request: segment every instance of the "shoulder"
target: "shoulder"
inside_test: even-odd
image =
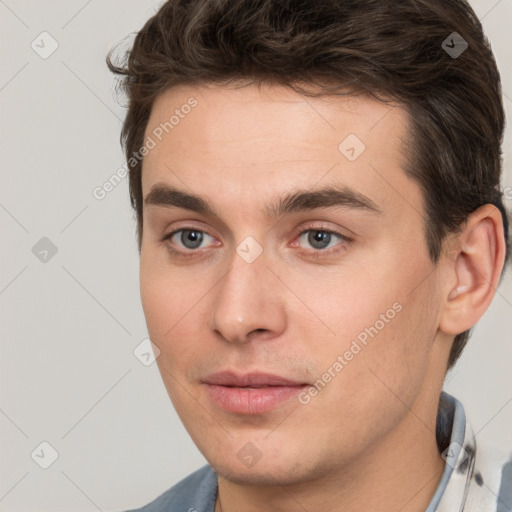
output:
[[[217,475],[209,465],[205,465],[185,478],[163,493],[154,500],[141,508],[128,511],[126,512],[172,512],[176,511],[185,512],[213,512],[217,491]]]

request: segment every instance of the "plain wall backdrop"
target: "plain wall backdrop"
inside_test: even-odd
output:
[[[138,256],[133,215],[129,203],[126,178],[99,200],[92,194],[123,166],[124,160],[118,139],[125,110],[115,99],[114,78],[104,64],[108,49],[141,27],[162,2],[151,0],[57,0],[50,2],[31,0],[0,0],[0,88],[1,164],[0,215],[2,239],[0,285],[1,328],[0,389],[1,468],[0,477],[0,512],[117,511],[145,504],[205,462],[174,412],[155,364],[145,367],[133,352],[147,336],[138,287]],[[510,270],[497,292],[493,304],[475,330],[463,357],[447,378],[445,389],[463,402],[478,440],[512,448],[512,379],[511,375],[512,279]],[[512,112],[512,63],[510,29],[512,18],[512,0],[472,0],[472,4],[483,23],[500,67],[508,120]],[[508,210],[512,208],[512,174],[511,131],[508,127],[504,147]]]

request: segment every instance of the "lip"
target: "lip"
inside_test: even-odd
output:
[[[260,372],[255,372],[241,375],[231,371],[224,371],[211,374],[202,381],[207,387],[209,397],[217,406],[229,412],[240,414],[254,415],[267,413],[279,406],[282,402],[290,400],[309,384],[283,377],[278,375]]]

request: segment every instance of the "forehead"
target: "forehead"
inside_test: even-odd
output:
[[[309,188],[316,183],[347,186],[359,191],[366,190],[377,204],[396,202],[396,189],[414,186],[403,172],[403,141],[407,135],[408,115],[402,107],[384,103],[364,95],[353,96],[306,97],[286,87],[265,84],[240,87],[203,85],[184,85],[164,91],[155,100],[146,129],[145,140],[152,139],[152,148],[144,158],[142,180],[144,197],[155,183],[165,182],[222,200],[240,201],[247,205],[259,197],[274,192],[289,192],[292,187]]]
[[[263,83],[248,85],[241,87],[208,85],[182,85],[167,90],[160,94],[154,102],[145,135],[151,135],[155,130],[172,143],[193,134],[195,141],[201,140],[206,145],[211,140],[222,143],[222,150],[236,150],[240,138],[249,138],[261,145],[265,141],[267,147],[283,154],[287,152],[287,142],[297,141],[311,149],[315,146],[324,151],[327,143],[339,140],[347,131],[370,143],[382,133],[389,133],[390,129],[402,136],[407,129],[408,115],[400,105],[383,103],[366,94],[310,97],[299,94],[288,87]],[[384,127],[378,128],[385,118]],[[208,150],[215,149],[205,145]],[[189,124],[194,124],[191,131]],[[176,137],[165,137],[172,134]],[[326,143],[319,145],[320,140]]]

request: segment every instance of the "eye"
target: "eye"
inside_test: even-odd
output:
[[[299,244],[304,242],[308,244],[316,251],[330,252],[329,249],[338,245],[342,242],[350,242],[349,238],[335,231],[317,228],[310,228],[303,231],[299,234]]]
[[[213,238],[205,232],[194,228],[184,228],[172,232],[163,239],[168,240],[178,245],[182,243],[181,247],[190,250],[201,248],[201,244],[208,238],[213,239]]]
[[[330,255],[345,250],[352,240],[338,232],[331,230],[318,227],[306,229],[299,233],[297,240],[292,246],[304,248],[308,243],[311,249],[304,251],[307,255],[314,256]],[[206,249],[207,245],[203,244],[210,239],[210,247],[215,239],[210,235],[204,231],[193,227],[185,227],[180,229],[173,231],[163,237],[162,242],[166,244],[168,248],[176,257],[188,255],[190,257],[194,253],[200,253],[199,249]]]

